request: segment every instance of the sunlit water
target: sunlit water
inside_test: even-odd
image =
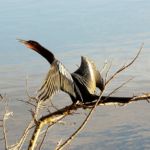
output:
[[[31,107],[24,105],[16,99],[28,100],[26,92],[26,76],[28,73],[28,88],[30,95],[35,96],[34,90],[37,90],[42,83],[50,67],[47,61],[38,54],[31,50],[26,48],[24,44],[14,41],[19,38],[26,40],[35,40],[54,53],[56,58],[62,62],[71,73],[77,69],[76,64],[80,65],[81,54],[91,58],[100,71],[106,59],[109,62],[106,69],[102,74],[104,79],[113,57],[114,61],[109,76],[110,77],[120,68],[126,63],[130,63],[138,53],[143,42],[145,43],[144,47],[139,57],[132,66],[124,71],[113,80],[109,85],[104,94],[106,95],[131,78],[136,77],[114,95],[116,96],[130,96],[139,94],[139,92],[146,93],[150,92],[150,76],[149,67],[150,61],[149,57],[150,53],[150,23],[149,19],[150,15],[150,1],[137,1],[133,0],[119,1],[114,1],[110,0],[103,2],[97,0],[69,1],[70,0],[53,1],[25,0],[27,1],[12,0],[14,1],[7,0],[0,3],[0,91],[1,95],[7,94],[7,98],[0,106],[0,112],[1,118],[8,100],[11,99],[8,110],[13,112],[15,121],[11,120],[6,120],[6,129],[11,129],[7,135],[9,144],[15,143],[15,139],[19,139],[31,118],[29,110]],[[131,103],[125,107],[117,107],[112,106],[102,107],[98,107],[85,127],[71,143],[70,149],[106,149],[110,150],[115,149],[123,150],[130,149],[150,149],[150,116],[149,109],[150,105],[145,101]],[[66,121],[72,123],[76,122],[76,126],[62,125],[58,125],[50,131],[42,149],[54,149],[58,141],[62,139],[63,141],[77,129],[86,116],[84,115],[77,115],[75,116],[69,116]],[[61,92],[54,97],[53,102],[61,108],[72,103],[68,95]],[[2,129],[0,127],[0,139],[3,138]],[[4,141],[0,141],[0,148],[3,147]],[[27,142],[23,148],[27,148]]]

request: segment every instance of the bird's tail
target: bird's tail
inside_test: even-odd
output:
[[[113,103],[111,102],[118,103],[129,103],[133,97],[108,97],[106,100],[104,99],[108,96],[102,96],[101,100],[99,100],[104,102],[102,103]]]

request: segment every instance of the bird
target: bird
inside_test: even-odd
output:
[[[70,73],[66,68],[60,61],[56,59],[53,53],[41,45],[37,42],[32,40],[27,41],[19,39],[17,41],[25,44],[27,48],[29,48],[35,51],[41,55],[49,62],[51,66],[49,71],[42,85],[39,90],[40,94],[39,95],[40,99],[44,101],[52,97],[61,90],[69,94],[73,103],[74,104],[75,104],[79,101],[83,103],[90,102],[98,99],[100,97],[99,96],[95,94],[96,88],[97,86],[102,92],[104,88],[104,84],[103,79],[100,73],[95,66],[92,60],[89,58],[85,56],[81,56],[81,64],[79,68],[74,72]]]

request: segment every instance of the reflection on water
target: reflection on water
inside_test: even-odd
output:
[[[36,40],[55,54],[56,58],[60,60],[67,68],[71,73],[77,69],[76,64],[80,65],[81,55],[89,57],[93,60],[98,69],[101,70],[105,59],[110,64],[112,59],[115,58],[109,77],[110,77],[127,62],[131,62],[138,52],[143,42],[145,42],[143,50],[139,57],[132,66],[116,77],[105,91],[105,96],[114,89],[131,78],[136,77],[132,81],[115,94],[117,96],[131,96],[140,92],[149,93],[150,74],[149,71],[149,57],[150,37],[149,18],[150,12],[149,10],[150,2],[146,1],[113,1],[109,0],[105,2],[99,2],[98,0],[90,1],[68,1],[64,0],[55,2],[51,1],[37,1],[31,0],[21,1],[15,0],[12,2],[5,1],[1,2],[0,17],[0,27],[1,31],[0,38],[0,92],[3,96],[7,92],[7,99],[12,98],[9,107],[9,111],[13,111],[16,122],[7,119],[7,129],[11,129],[8,135],[9,143],[14,143],[14,137],[19,139],[25,127],[30,120],[29,106],[24,105],[15,99],[20,99],[27,100],[26,87],[26,75],[29,74],[28,82],[29,94],[34,95],[34,90],[37,90],[42,83],[50,67],[46,60],[36,53],[14,40],[19,38],[27,40]],[[149,112],[149,104],[146,102],[136,102],[125,107],[121,107],[116,108],[112,106],[106,107],[100,107],[96,109],[90,120],[82,131],[72,142],[71,149],[150,149]],[[51,146],[52,147],[56,145],[57,141],[63,138],[63,142],[74,131],[78,128],[85,116],[80,115],[78,116],[71,116],[65,119],[67,122],[77,122],[76,126],[65,126],[59,125],[55,127],[50,131],[44,147],[46,149]],[[54,97],[53,102],[61,108],[71,103],[69,96],[61,92]],[[5,101],[0,107],[0,114],[4,113]],[[105,77],[108,66],[101,76]],[[0,141],[1,146],[4,141]],[[3,137],[0,133],[0,139]],[[1,127],[0,132],[2,133]]]

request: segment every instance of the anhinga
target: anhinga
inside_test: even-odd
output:
[[[62,64],[59,60],[55,59],[55,57],[52,52],[51,52],[42,46],[37,42],[32,40],[26,41],[20,39],[16,41],[23,43],[29,48],[35,51],[43,56],[51,65],[50,70],[47,75],[44,82],[39,91],[41,92],[39,96],[40,98],[41,96],[41,100],[45,100],[57,93],[61,90],[69,94],[72,100],[73,104],[75,104],[79,99],[79,101],[84,103],[86,102],[90,102],[99,98],[100,97],[94,94],[97,86],[101,91],[104,88],[103,79],[100,74],[98,70],[96,68],[93,62],[88,58],[84,56],[81,57],[81,64],[79,68],[73,73],[69,73],[69,72]]]

